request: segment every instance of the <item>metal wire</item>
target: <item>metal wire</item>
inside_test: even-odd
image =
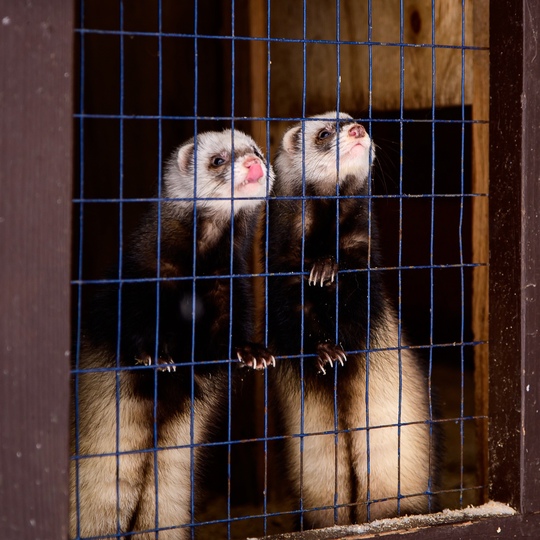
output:
[[[442,489],[430,476],[426,493],[432,510],[432,493],[458,494],[460,507],[464,506],[466,492],[480,491],[485,487],[467,484],[465,477],[465,425],[485,418],[466,414],[465,397],[466,349],[472,349],[486,342],[467,340],[466,271],[487,265],[479,262],[467,262],[465,254],[466,226],[465,203],[488,194],[466,193],[466,130],[487,120],[469,118],[465,98],[466,54],[488,49],[465,44],[465,0],[461,0],[461,41],[459,45],[437,43],[436,1],[431,0],[431,41],[427,43],[407,43],[405,37],[405,0],[399,2],[400,24],[398,41],[384,42],[373,39],[373,0],[367,2],[367,40],[342,39],[342,6],[340,0],[335,1],[335,39],[312,39],[308,37],[308,1],[302,3],[302,38],[283,38],[273,34],[271,0],[266,3],[266,33],[262,36],[237,35],[235,0],[231,0],[231,31],[220,34],[199,33],[200,9],[198,0],[194,0],[193,32],[164,32],[162,0],[157,3],[157,31],[125,30],[125,1],[118,0],[119,29],[87,27],[85,0],[79,0],[79,26],[76,30],[79,44],[79,110],[73,115],[78,123],[79,172],[79,195],[72,200],[76,208],[79,245],[75,275],[71,282],[77,295],[73,378],[74,382],[75,456],[76,492],[80,490],[79,465],[82,460],[100,457],[114,457],[116,461],[116,537],[127,536],[121,529],[120,485],[121,458],[128,455],[151,454],[153,459],[156,532],[187,527],[193,539],[197,528],[209,525],[225,524],[228,538],[233,536],[233,524],[251,519],[261,519],[263,534],[270,533],[269,517],[298,516],[301,531],[305,528],[304,515],[315,510],[331,510],[337,524],[340,509],[364,505],[369,521],[374,503],[395,500],[400,514],[402,500],[413,495],[402,493],[401,478],[402,456],[402,428],[416,424],[402,420],[403,383],[402,354],[409,350],[424,353],[427,360],[429,415],[426,419],[433,448],[437,427],[455,422],[459,428],[460,480],[458,488]],[[197,250],[197,205],[193,203],[192,275],[167,279],[192,284],[191,358],[172,365],[191,367],[189,444],[162,447],[158,438],[158,370],[153,366],[121,366],[122,300],[125,285],[135,283],[156,284],[155,336],[160,335],[160,317],[162,207],[173,200],[197,202],[197,166],[195,170],[194,198],[172,199],[163,196],[164,122],[192,122],[196,157],[200,122],[226,123],[233,131],[240,121],[265,122],[266,156],[270,162],[271,127],[274,122],[301,122],[302,158],[302,195],[285,199],[301,201],[303,227],[306,221],[306,201],[320,199],[306,194],[305,144],[308,109],[308,57],[310,44],[335,47],[337,72],[335,84],[337,112],[342,109],[342,47],[351,46],[367,49],[369,70],[367,111],[357,121],[365,124],[371,138],[378,125],[395,124],[399,129],[399,185],[396,193],[373,193],[370,169],[367,195],[343,197],[336,185],[336,207],[336,251],[339,264],[339,229],[340,203],[349,198],[366,199],[368,215],[368,263],[366,268],[339,269],[336,278],[335,337],[339,337],[339,279],[350,273],[365,273],[367,284],[367,332],[365,349],[344,351],[349,355],[363,355],[366,365],[365,398],[366,426],[340,426],[337,363],[334,371],[333,430],[309,433],[305,424],[305,364],[317,356],[304,351],[305,311],[300,310],[300,349],[296,355],[276,356],[279,362],[298,362],[300,374],[300,431],[296,434],[273,434],[268,414],[269,404],[268,374],[264,372],[264,402],[263,436],[236,440],[233,436],[233,367],[236,362],[233,339],[233,296],[229,298],[229,328],[228,357],[207,361],[195,360],[196,284],[217,277],[198,275]],[[97,455],[80,455],[79,434],[79,395],[81,374],[114,372],[116,399],[116,452]],[[86,287],[106,284],[118,287],[116,365],[109,368],[82,368],[80,364],[84,291]],[[136,372],[142,369],[154,369],[153,444],[149,448],[134,450],[121,447],[120,377],[123,372]],[[125,154],[125,130],[128,123],[158,121],[158,189],[156,197],[126,197],[124,192]],[[88,197],[85,156],[88,151],[86,125],[89,120],[119,122],[118,197]],[[87,279],[84,272],[83,239],[87,234],[86,205],[115,205],[118,209],[118,272],[115,278]],[[136,279],[124,276],[124,205],[143,202],[157,206],[156,277]],[[87,55],[87,37],[92,36],[117,36],[119,60],[119,112],[87,111],[85,86],[89,78]],[[157,38],[158,88],[157,114],[126,114],[126,39],[137,38]],[[195,400],[195,365],[223,366],[228,374],[226,441],[197,442]],[[164,527],[159,520],[159,456],[164,450],[190,451],[190,523]],[[196,498],[195,451],[202,448],[225,448],[227,453],[226,517],[222,519],[195,520]],[[201,68],[200,43],[215,39],[230,47],[230,114],[202,115],[199,102]],[[300,116],[271,115],[271,88],[272,46],[278,44],[302,47],[302,90]],[[262,443],[264,454],[262,511],[246,516],[236,516],[232,500],[233,450],[246,443]],[[189,40],[193,45],[194,72],[185,74],[193,79],[193,110],[183,115],[169,114],[164,101],[164,40]],[[266,107],[264,115],[237,116],[237,56],[242,45],[251,42],[263,43],[267,52]],[[294,510],[273,510],[269,500],[269,443],[298,439],[300,471],[298,507]],[[333,436],[336,472],[331,505],[308,509],[305,499],[304,473],[306,440],[321,435]],[[383,426],[371,424],[369,393],[373,354],[389,350],[397,355],[399,375],[397,423]],[[398,332],[396,347],[376,348],[371,341],[372,281],[377,275],[397,273],[397,310]],[[429,335],[427,343],[408,345],[403,338],[404,298],[403,272],[410,270],[429,272]],[[339,448],[345,434],[362,433],[366,440],[367,500],[344,502],[337,472]],[[394,118],[376,118],[373,102],[373,47],[395,48],[399,53],[399,111]],[[404,186],[405,127],[423,123],[431,129],[431,181],[428,193],[408,193]],[[435,271],[454,268],[460,276],[460,342],[439,343],[435,338],[437,307],[435,288]],[[396,428],[398,441],[398,479],[394,496],[382,499],[372,497],[372,433],[388,427]],[[459,352],[460,388],[460,408],[458,418],[436,418],[432,387],[436,352],[445,349]],[[417,49],[429,49],[431,53],[431,94],[430,117],[425,119],[407,118],[405,102],[407,54]],[[397,261],[396,265],[374,266],[372,259],[372,205],[379,200],[395,200],[399,207]],[[404,202],[424,199],[429,205],[429,264],[406,265],[404,254]],[[437,118],[437,52],[454,51],[461,54],[461,85],[460,118]],[[459,126],[461,130],[459,191],[455,193],[436,191],[436,178],[441,168],[435,158],[437,147],[437,126]],[[268,326],[269,278],[309,276],[304,264],[306,238],[302,235],[300,272],[271,272],[268,264],[269,210],[269,192],[262,199],[266,208],[263,272],[237,274],[233,262],[235,231],[231,220],[229,271],[218,278],[228,280],[231,291],[236,280],[242,278],[264,278],[264,344],[269,345]],[[460,205],[458,230],[459,262],[437,264],[434,255],[438,240],[435,231],[436,201],[455,201]],[[231,191],[231,219],[237,199]],[[80,521],[80,499],[76,495],[77,521]],[[301,304],[305,299],[304,283],[301,279]],[[157,338],[153,356],[159,357]],[[335,166],[339,170],[339,144]],[[436,460],[434,447],[429,459]]]

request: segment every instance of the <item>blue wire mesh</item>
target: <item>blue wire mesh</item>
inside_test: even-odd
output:
[[[115,367],[81,369],[82,323],[87,302],[98,285],[118,285],[118,336],[122,328],[121,305],[123,286],[140,280],[157,283],[155,331],[159,332],[159,289],[163,278],[134,279],[123,276],[124,242],[149,204],[158,206],[158,276],[160,245],[163,163],[175,146],[202,131],[227,127],[250,131],[250,127],[264,122],[266,157],[269,162],[277,146],[275,127],[302,121],[302,138],[305,138],[305,118],[332,108],[349,112],[365,126],[378,147],[378,158],[367,196],[368,213],[388,209],[391,223],[383,237],[391,252],[383,265],[338,272],[367,272],[368,284],[375,272],[387,276],[398,316],[398,342],[396,348],[400,364],[403,350],[413,349],[426,361],[429,387],[429,426],[432,439],[440,425],[450,442],[440,465],[444,472],[438,486],[430,479],[427,492],[440,494],[444,506],[462,507],[479,500],[483,487],[476,479],[474,428],[485,419],[470,409],[471,361],[475,348],[485,343],[474,340],[470,327],[471,272],[486,261],[473,261],[470,252],[471,199],[487,195],[470,191],[470,132],[473,125],[486,123],[485,119],[473,118],[466,97],[466,56],[485,49],[466,43],[466,0],[455,0],[461,9],[461,43],[439,43],[437,34],[436,1],[431,1],[431,41],[423,43],[407,42],[408,2],[401,0],[394,8],[399,11],[399,36],[393,41],[374,40],[374,1],[367,0],[366,39],[345,39],[342,24],[349,3],[335,0],[335,39],[314,39],[308,23],[314,8],[302,0],[296,36],[284,36],[275,2],[264,2],[265,35],[250,35],[246,5],[195,0],[181,8],[191,16],[175,19],[175,6],[165,0],[140,4],[138,10],[123,1],[100,4],[80,0],[77,34],[79,55],[78,108],[74,116],[78,126],[78,184],[73,202],[75,215],[74,290],[74,347],[73,386],[75,486],[79,493],[79,462],[97,456],[81,455],[79,444],[79,378],[87,373],[112,372],[116,378],[116,425],[120,426],[120,379],[122,371],[138,371],[146,366],[120,366],[120,340]],[[334,431],[309,433],[304,426],[304,364],[314,357],[300,352],[277,361],[300,363],[301,397],[300,433],[289,435],[278,432],[269,411],[270,403],[268,372],[263,372],[261,392],[247,395],[262,404],[258,427],[248,435],[237,428],[238,416],[233,414],[238,398],[232,390],[234,360],[220,359],[228,372],[227,419],[219,440],[202,443],[195,442],[195,408],[191,407],[190,444],[167,449],[190,449],[190,523],[179,523],[177,529],[188,528],[192,537],[246,537],[255,528],[260,537],[285,530],[295,519],[302,530],[305,513],[314,510],[305,506],[302,477],[305,439],[323,434],[333,435],[337,452],[341,433],[365,432],[367,445],[368,494],[366,504],[368,521],[373,500],[370,493],[370,403],[366,392],[366,425],[339,429],[338,369],[334,370]],[[302,94],[292,111],[277,115],[272,97],[275,75],[280,68],[274,51],[301,47],[302,66],[297,66]],[[289,437],[300,437],[300,498],[291,506],[276,504],[282,492],[276,486],[274,448]],[[406,54],[429,49],[431,56],[431,103],[424,111],[414,111],[405,107],[407,83]],[[313,111],[309,60],[316,47],[335,47],[336,79],[327,83],[336,87],[333,105]],[[367,103],[360,111],[343,99],[342,64],[344,46],[368,51]],[[375,63],[380,49],[393,49],[399,52],[399,69],[388,77],[399,77],[399,106],[392,111],[377,110],[373,104]],[[199,489],[195,468],[195,450],[202,448],[217,452],[216,462],[226,467],[215,492],[220,503],[202,512],[194,505]],[[457,107],[442,110],[437,104],[438,52],[459,53],[461,96]],[[253,44],[266,47],[265,115],[245,109],[246,87],[257,73],[245,68],[246,51]],[[154,369],[153,443],[143,450],[121,451],[119,428],[116,437],[115,458],[118,478],[121,455],[140,452],[154,456],[155,531],[171,529],[159,525],[159,500],[158,455],[165,449],[158,447],[157,373]],[[247,475],[257,477],[254,504],[235,503],[238,466],[234,452],[246,447],[262,458],[262,469],[254,457]],[[280,275],[270,272],[267,259],[269,226],[265,219],[262,267],[246,277],[263,279],[262,300],[268,306],[268,278]],[[452,331],[444,328],[445,290],[447,283],[457,283],[458,308]],[[451,391],[460,396],[457,411],[440,399],[440,413],[436,413],[435,382],[452,378]],[[454,167],[447,174],[453,181],[444,182],[446,144],[456,133],[459,140],[457,182]],[[416,182],[415,173],[423,164],[409,162],[412,144],[423,147],[429,182]],[[419,226],[427,227],[428,258],[414,251],[415,240],[408,227],[417,235]],[[192,276],[173,279],[191,282],[194,299],[196,281],[216,278],[197,274],[196,246],[194,241]],[[337,474],[332,509],[337,522],[339,507],[354,506],[357,500],[339,504]],[[225,19],[221,26],[209,24],[207,13],[218,8]],[[376,349],[370,347],[368,330],[367,348],[346,353],[364,355],[367,366]],[[268,344],[268,309],[262,311],[262,340]],[[195,361],[181,362],[191,367],[191,401],[195,394]],[[423,303],[411,301],[419,282],[423,282]],[[429,216],[414,226],[413,216],[420,207]],[[411,333],[413,346],[401,341],[402,325]],[[117,264],[117,276],[103,278],[110,262]],[[231,242],[230,270],[223,278],[235,281]],[[452,250],[444,242],[450,238],[457,261],[443,255]],[[415,319],[427,325],[428,330],[414,330]],[[116,484],[117,512],[120,516],[120,484]],[[303,185],[302,223],[308,196]],[[398,440],[403,426],[400,409],[397,424]],[[399,482],[396,487],[398,512],[402,496]],[[116,537],[125,537],[118,517]],[[179,99],[171,100],[171,89],[179,89]],[[75,512],[80,520],[80,501],[77,494]],[[229,358],[234,358],[234,344],[229,341]],[[336,301],[336,336],[339,329],[338,305]],[[157,189],[151,192],[151,179],[157,179]],[[309,274],[302,261],[300,276]],[[229,310],[232,337],[232,297]],[[439,216],[451,219],[441,226]],[[399,156],[390,156],[397,145]],[[368,285],[368,314],[371,304]]]

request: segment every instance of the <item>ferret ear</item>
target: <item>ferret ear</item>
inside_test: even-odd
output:
[[[287,131],[283,137],[282,142],[282,148],[288,153],[292,153],[296,149],[297,151],[300,147],[301,131],[301,126],[295,126]]]
[[[180,171],[184,173],[188,173],[190,168],[193,164],[194,146],[194,142],[189,142],[179,147],[177,154],[177,163]]]

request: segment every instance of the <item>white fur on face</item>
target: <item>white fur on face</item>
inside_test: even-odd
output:
[[[275,166],[279,173],[301,179],[304,171],[306,180],[311,184],[323,186],[335,186],[337,182],[342,182],[346,177],[351,175],[362,181],[367,180],[370,167],[375,157],[375,150],[367,131],[359,124],[355,123],[352,117],[345,113],[338,113],[334,111],[311,117],[303,123],[303,134],[301,124],[293,127],[284,135],[280,152],[277,156]],[[317,142],[319,135],[324,129],[330,133],[324,141]],[[365,131],[362,137],[358,137],[351,134],[352,129]],[[339,116],[340,121],[338,126],[336,120]]]
[[[214,212],[230,214],[234,204],[234,212],[247,207],[252,207],[260,203],[272,186],[274,179],[273,169],[265,163],[262,152],[253,139],[241,131],[224,130],[223,132],[206,132],[198,135],[197,140],[196,154],[193,140],[182,145],[175,154],[176,159],[170,162],[166,175],[166,196],[170,198],[196,198],[197,209],[207,209]],[[254,168],[250,175],[250,166]]]

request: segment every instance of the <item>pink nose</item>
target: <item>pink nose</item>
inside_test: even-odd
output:
[[[245,167],[249,169],[245,179],[249,182],[255,182],[259,180],[264,175],[260,160],[256,158],[252,158],[245,161],[244,164]]]
[[[349,133],[349,135],[356,138],[361,138],[365,136],[366,134],[365,128],[360,124],[355,124],[350,128]]]

